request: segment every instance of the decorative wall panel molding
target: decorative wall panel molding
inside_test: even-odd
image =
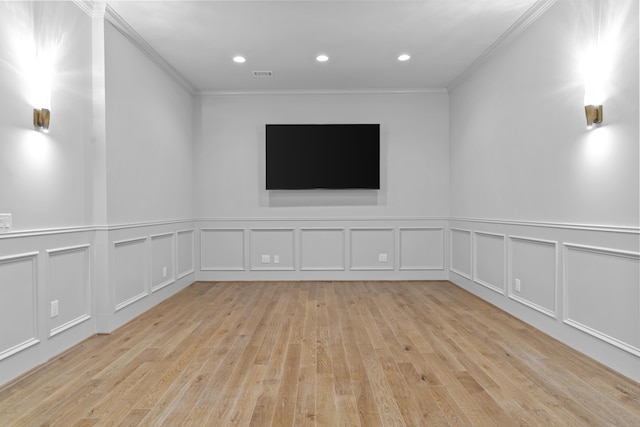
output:
[[[569,325],[640,357],[640,253],[592,246],[564,243],[563,248],[563,290],[564,322]]]
[[[197,225],[201,231],[201,251],[197,280],[413,280],[447,280],[448,253],[444,253],[448,243],[445,239],[445,222],[440,219],[426,222],[422,219],[406,218],[402,220],[373,218],[340,218],[341,223],[337,223],[338,219],[311,218],[294,219],[272,218],[251,219],[242,218],[207,219]],[[237,235],[235,241],[229,235],[226,243],[219,248],[220,255],[211,256],[216,230],[224,230]],[[235,265],[226,260],[224,264],[214,265],[214,258],[223,259],[234,254]],[[245,261],[245,269],[240,268],[240,261]],[[239,235],[244,232],[244,239]],[[244,253],[245,259],[239,258]]]
[[[444,270],[444,228],[440,227],[399,227],[399,270]]]
[[[151,292],[154,292],[175,282],[175,233],[168,233],[158,234],[150,236],[150,268]]]
[[[485,224],[494,224],[504,226],[531,227],[538,228],[545,228],[571,230],[586,231],[593,231],[625,234],[640,235],[640,227],[634,226],[605,225],[601,224],[564,223],[545,221],[526,221],[486,218],[457,217],[453,217],[448,219],[453,222],[461,222]]]
[[[506,240],[505,235],[501,234],[474,231],[473,236],[473,281],[492,290],[504,295],[505,294],[506,246]]]
[[[105,231],[112,231],[132,229],[137,229],[146,227],[169,226],[194,222],[190,219],[183,219],[179,220],[167,220],[129,223],[105,225],[95,225],[67,227],[53,227],[44,229],[14,230],[0,234],[0,241],[8,239],[12,239],[30,237],[38,237],[56,235],[66,235],[84,232]]]
[[[180,279],[190,274],[195,272],[194,229],[189,229],[187,230],[181,230],[177,231],[176,247],[176,261],[177,279]]]
[[[519,302],[553,318],[557,318],[557,279],[558,275],[557,250],[557,242],[546,240],[514,236],[509,236],[509,273],[508,296],[512,299]],[[520,284],[520,289],[517,289],[516,279]]]
[[[200,270],[227,271],[243,271],[246,269],[245,264],[245,230],[237,228],[202,228],[200,235]]]
[[[351,264],[350,270],[395,270],[395,229],[388,227],[373,227],[367,228],[350,228],[350,236],[351,250],[350,252]]]
[[[345,228],[327,228],[319,227],[317,228],[300,228],[300,270],[309,271],[342,271],[346,269],[345,250]]]
[[[127,306],[149,295],[148,260],[147,237],[139,237],[130,239],[113,242],[113,259],[112,272],[116,303],[115,310],[118,311]]]
[[[49,319],[49,337],[54,336],[82,323],[91,318],[91,282],[90,266],[91,260],[89,243],[75,246],[47,250],[47,304],[57,300],[59,315]]]
[[[458,228],[450,228],[450,271],[468,279],[471,280],[472,264],[472,234],[470,230]]]
[[[31,252],[0,257],[0,324],[13,326],[9,328],[3,328],[3,332],[0,336],[0,361],[24,350],[40,342],[38,338],[38,323],[37,308],[38,304],[37,285],[37,259],[39,252]]]
[[[252,271],[291,271],[295,270],[295,228],[252,228],[250,231],[250,262]]]

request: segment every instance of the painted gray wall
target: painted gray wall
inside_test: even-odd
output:
[[[570,345],[637,380],[640,376],[640,288],[639,233],[640,207],[638,79],[638,1],[597,1],[559,0],[521,35],[495,52],[450,92],[451,271],[450,280]],[[608,68],[611,74],[604,82],[604,124],[599,128],[587,131],[583,105],[585,89],[580,59],[599,33],[601,41],[610,38]]]
[[[0,159],[0,213],[13,213],[13,227],[19,229],[32,229],[91,224],[92,219],[86,210],[87,200],[90,196],[90,171],[86,170],[85,158],[88,151],[86,144],[91,135],[91,53],[90,20],[74,5],[57,5],[44,2],[4,2],[0,7],[0,92],[2,101],[0,105],[0,139],[2,143]],[[39,68],[37,51],[53,57],[53,81],[50,96],[38,94]],[[50,134],[34,132],[32,122],[32,109],[45,107],[52,109]],[[39,98],[50,98],[50,105],[37,105],[44,102]]]
[[[451,170],[451,217],[541,221],[638,227],[640,219],[640,192],[638,132],[638,3],[633,1],[601,1],[602,37],[612,34],[610,73],[605,85],[604,127],[587,131],[583,105],[584,92],[583,75],[580,65],[588,41],[594,40],[591,22],[597,19],[597,7],[588,7],[589,2],[573,0],[558,1],[540,18],[516,39],[497,51],[466,80],[451,91]]]
[[[193,170],[192,166],[194,101],[192,96],[181,87],[111,25],[106,25],[106,91],[108,186],[108,216],[110,224],[193,218]]]
[[[448,94],[442,90],[420,93],[324,93],[203,95],[198,121],[200,130],[196,145],[196,214],[201,232],[197,240],[197,251],[200,262],[198,278],[202,280],[405,279],[446,279],[444,248],[446,221],[449,215],[448,166]],[[320,190],[266,191],[265,186],[265,124],[310,124],[319,123],[380,123],[381,151],[381,190]]]
[[[194,239],[192,202],[193,98],[149,61],[146,55],[127,41],[98,15],[93,19],[71,2],[3,2],[0,6],[0,138],[2,145],[0,159],[0,212],[13,214],[13,231],[0,234],[0,384],[5,383],[98,332],[109,332],[194,281]],[[36,50],[46,52],[55,47],[56,56],[50,105],[32,104],[30,70]],[[31,120],[33,107],[51,107],[51,125],[48,135],[34,131]],[[51,317],[51,302],[58,301],[59,316]],[[104,48],[107,52],[106,86],[104,77]]]
[[[322,217],[335,216],[356,218],[365,217],[447,217],[449,208],[448,137],[448,95],[443,91],[431,93],[377,94],[348,93],[259,95],[202,96],[201,135],[196,147],[196,216],[200,218]],[[264,175],[265,123],[379,123],[381,127],[381,190],[377,192],[276,191],[266,192]]]

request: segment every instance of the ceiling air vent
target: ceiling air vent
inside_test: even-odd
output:
[[[273,76],[273,72],[271,71],[252,71],[253,76],[256,77],[271,77]]]

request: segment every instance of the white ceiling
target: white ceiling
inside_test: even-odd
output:
[[[212,1],[108,1],[109,6],[145,41],[187,81],[198,91],[339,90],[365,90],[445,88],[489,48],[533,6],[536,0],[354,0]],[[273,71],[273,77],[254,77],[251,71]],[[329,61],[321,64],[314,59],[320,52],[329,55]],[[244,55],[248,60],[241,65],[231,60],[236,55]],[[412,55],[409,61],[401,62],[396,59],[402,52]]]

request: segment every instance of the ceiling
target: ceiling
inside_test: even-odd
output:
[[[537,0],[354,0],[212,1],[107,1],[113,12],[169,64],[198,92],[329,90],[390,90],[446,88],[511,28],[533,7]],[[273,77],[254,77],[252,71],[273,71]],[[411,59],[402,63],[396,59],[402,52],[411,55]],[[236,63],[231,60],[236,54],[246,57],[246,63]],[[318,54],[326,54],[330,59],[323,63],[316,61]]]

